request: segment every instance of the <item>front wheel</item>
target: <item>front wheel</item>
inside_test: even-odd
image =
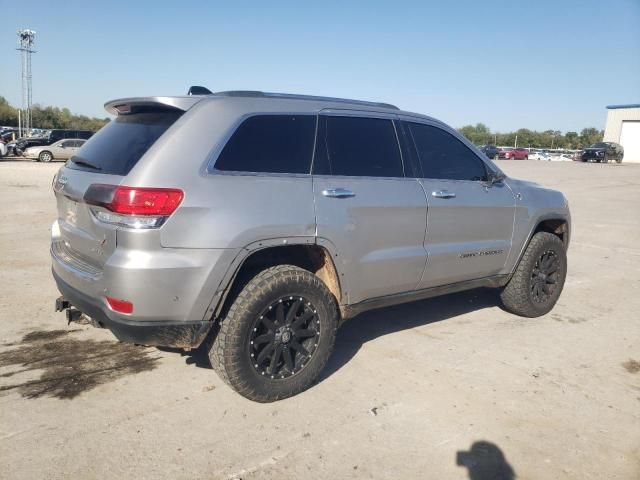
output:
[[[260,402],[269,402],[289,397],[301,392],[313,384],[326,364],[334,345],[339,313],[335,298],[321,280],[310,272],[291,265],[280,265],[263,271],[250,280],[235,299],[209,345],[209,357],[212,365],[222,379],[237,392],[249,399]]]
[[[561,293],[565,281],[567,270],[567,261],[565,248],[560,238],[548,232],[538,232],[532,238],[513,276],[501,293],[501,299],[505,308],[513,313],[526,317],[536,317],[546,314],[553,308]]]
[[[50,152],[46,151],[44,151],[40,153],[38,159],[41,162],[51,162],[53,158],[53,156]]]

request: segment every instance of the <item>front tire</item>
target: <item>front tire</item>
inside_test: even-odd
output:
[[[567,263],[566,252],[562,240],[557,236],[547,232],[538,232],[532,238],[513,276],[501,293],[501,299],[505,308],[512,313],[530,318],[544,315],[552,309],[560,296],[565,281],[567,270]]]
[[[271,402],[298,394],[311,386],[326,364],[334,345],[339,315],[336,299],[321,280],[312,273],[295,266],[282,265],[266,269],[250,280],[234,300],[225,317],[221,321],[209,346],[208,354],[212,365],[221,378],[238,393],[251,400],[262,402]]]
[[[53,155],[48,151],[44,151],[40,153],[38,157],[38,161],[47,163],[52,161],[53,159]]]

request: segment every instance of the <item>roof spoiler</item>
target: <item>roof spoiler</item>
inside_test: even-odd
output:
[[[163,109],[173,109],[186,111],[203,99],[198,96],[182,96],[180,97],[142,97],[118,99],[106,103],[104,107],[110,114],[117,115],[125,115],[131,113],[136,110],[136,107],[152,107]]]

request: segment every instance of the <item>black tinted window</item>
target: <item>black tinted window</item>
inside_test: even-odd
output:
[[[75,155],[68,164],[69,168],[74,168],[118,175],[126,175],[154,143],[180,116],[184,112],[171,110],[128,114],[119,116],[104,127],[94,135],[84,145],[80,155]],[[85,165],[74,163],[74,161],[85,162]],[[87,164],[98,168],[91,168]]]
[[[412,134],[425,177],[426,178],[461,180],[472,180],[477,181],[486,179],[486,170],[482,161],[466,146],[451,134],[439,128],[427,125],[410,123],[409,128]]]
[[[310,169],[315,133],[316,117],[311,115],[263,115],[248,118],[237,129],[227,143],[216,161],[215,168],[219,170],[230,171],[284,173],[309,173]]]
[[[370,118],[348,117],[323,117],[327,120],[323,130],[324,142],[320,144],[321,150],[324,144],[325,151],[319,151],[316,173],[351,176],[404,177],[401,157],[394,127],[391,120]]]

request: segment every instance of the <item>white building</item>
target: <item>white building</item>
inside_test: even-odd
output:
[[[608,112],[604,136],[604,141],[616,142],[622,145],[624,149],[623,163],[631,162],[640,163],[640,104],[628,104],[626,105],[613,105],[607,106]]]

